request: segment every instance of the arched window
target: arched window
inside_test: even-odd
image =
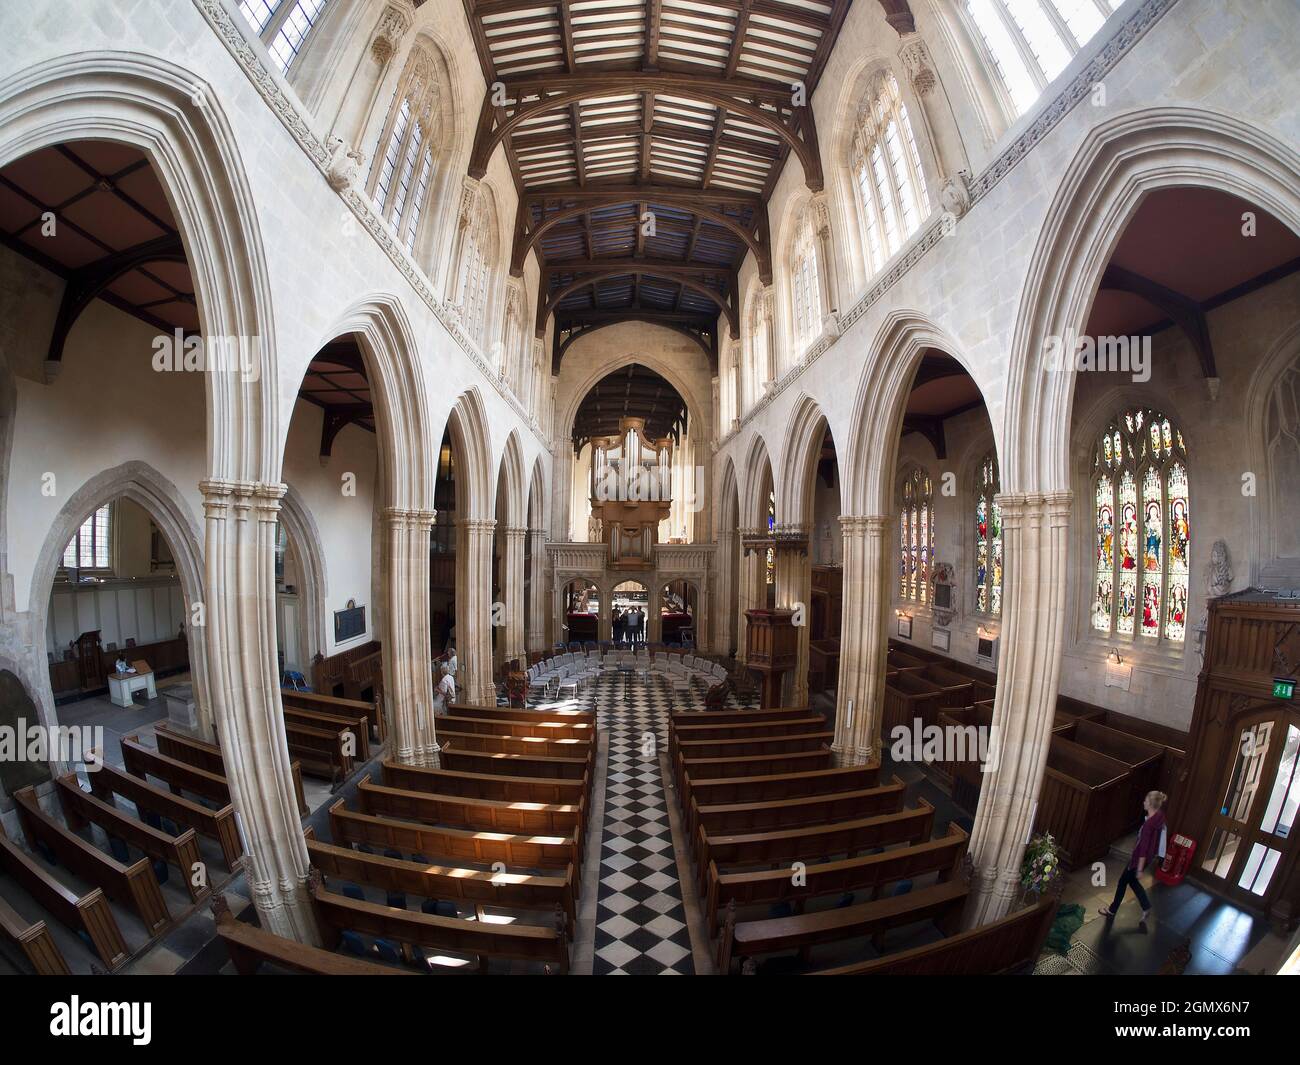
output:
[[[1190,531],[1189,486],[1186,448],[1180,430],[1160,413],[1145,407],[1126,411],[1112,422],[1098,443],[1093,466],[1095,510],[1095,584],[1091,623],[1098,632],[1132,638],[1137,634],[1153,642],[1181,643],[1185,637],[1189,571]]]
[[[412,51],[395,91],[390,114],[380,141],[382,153],[376,152],[370,180],[372,201],[375,209],[389,224],[408,252],[414,249],[421,216],[427,203],[434,169],[434,147],[436,139],[438,84],[434,61],[424,49],[417,47]]]
[[[748,312],[745,329],[746,355],[751,386],[750,393],[755,400],[763,395],[765,383],[776,378],[776,369],[773,363],[773,347],[768,328],[768,304],[770,300],[770,291],[758,286],[753,291],[749,301]]]
[[[901,478],[900,499],[900,598],[924,604],[928,599],[928,585],[934,554],[934,524],[932,502],[932,481],[924,470],[917,467],[910,470]]]
[[[329,0],[240,0],[239,8],[245,19],[266,45],[271,59],[281,73],[286,73],[296,57],[309,33]]]
[[[894,75],[886,71],[875,79],[867,99],[859,111],[852,161],[862,238],[872,274],[876,273],[914,232],[930,211],[928,192],[911,124]]]
[[[790,264],[795,351],[800,352],[820,335],[822,327],[821,296],[819,283],[817,237],[812,210],[806,206],[798,220],[791,251]]]
[[[1048,84],[1061,73],[1073,57],[1095,34],[1118,5],[1119,0],[965,0],[966,10],[978,33],[990,63],[1006,91],[1017,116],[1027,111]]]
[[[66,546],[62,559],[62,566],[67,569],[90,570],[108,570],[110,566],[110,541],[112,510],[111,504],[105,504],[96,509],[81,525],[77,533]]]
[[[494,264],[496,259],[491,201],[480,189],[474,196],[464,223],[457,288],[457,300],[463,326],[468,334],[480,342],[484,334],[484,326]]]
[[[770,590],[775,588],[775,550],[771,547],[767,547],[765,554],[765,584]],[[775,501],[774,490],[768,493],[766,509],[766,526],[768,536],[775,536]],[[769,592],[769,597],[773,593]]]
[[[990,453],[981,461],[977,471],[974,497],[975,511],[976,551],[975,555],[976,607],[978,612],[995,616],[1000,615],[1002,586],[1003,562],[1002,528],[1000,507],[995,498],[1000,488],[999,474],[996,458]]]

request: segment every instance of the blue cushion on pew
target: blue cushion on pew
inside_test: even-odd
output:
[[[124,841],[115,837],[109,837],[109,845],[112,856],[118,861],[124,863],[129,863],[130,860],[128,847]]]
[[[909,879],[905,879],[898,882],[895,886],[892,892],[892,896],[900,896],[911,892],[913,887],[913,882]]]
[[[953,823],[969,834],[973,832],[974,823],[972,818],[968,817],[963,817],[954,819]]]
[[[161,817],[158,814],[147,811],[140,811],[140,819],[147,825],[157,830],[163,830]]]
[[[391,859],[402,860],[402,853],[392,848],[386,848],[384,852],[384,856]]]
[[[393,908],[406,909],[407,905],[407,899],[405,894],[401,892],[387,891],[387,905]]]
[[[836,905],[836,908],[845,908],[854,904],[855,898],[855,893],[849,892],[841,896]]]
[[[352,884],[344,884],[342,887],[342,893],[345,897],[359,901],[365,901],[365,894],[359,886]]]
[[[459,915],[454,903],[447,900],[428,899],[422,903],[421,911],[426,914],[451,918],[455,918]]]
[[[357,844],[356,849],[362,853],[373,854],[374,852],[368,845],[364,844]]]
[[[782,918],[792,916],[793,912],[793,908],[789,902],[784,899],[773,904],[769,907],[768,916],[771,919]]]
[[[421,864],[427,865],[431,864],[430,860],[425,856],[421,854],[412,854],[410,857],[410,861]]]
[[[169,875],[169,869],[166,862],[159,859],[152,862],[153,871],[158,883],[162,884],[167,882]]]
[[[380,960],[400,963],[403,960],[401,952],[398,947],[391,942],[378,937],[375,941],[375,951]]]
[[[368,953],[365,943],[359,935],[353,932],[345,930],[341,932],[341,940],[343,948],[347,951],[360,956],[364,956]]]
[[[174,822],[166,818],[161,818],[161,829],[169,835],[175,836],[180,834],[180,830]]]

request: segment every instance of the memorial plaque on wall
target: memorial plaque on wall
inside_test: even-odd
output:
[[[364,634],[366,630],[365,607],[359,606],[334,612],[335,641],[340,642],[355,638]]]

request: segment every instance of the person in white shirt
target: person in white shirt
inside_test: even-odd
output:
[[[448,648],[448,658],[445,664],[446,671],[454,678],[458,668],[458,661],[455,648],[453,646]]]
[[[445,666],[440,669],[440,678],[436,687],[435,698],[435,716],[445,716],[455,699],[456,691],[454,679]]]

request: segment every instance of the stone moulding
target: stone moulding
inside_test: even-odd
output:
[[[325,179],[329,181],[333,154],[330,148],[312,129],[299,103],[285,91],[278,78],[269,71],[221,0],[193,0],[195,5],[262,97]],[[371,210],[367,198],[354,188],[334,189],[356,216],[363,226],[477,368],[486,382],[494,388],[543,445],[547,443],[545,436],[460,324],[454,312],[435,295],[427,277],[395,239],[389,227]]]
[[[1138,9],[1118,26],[1108,40],[1086,65],[1035,118],[969,185],[969,203],[966,214],[1023,160],[1128,52],[1154,24],[1176,4],[1179,0],[1147,0]],[[840,337],[876,303],[931,250],[941,242],[949,223],[940,215],[925,229],[915,236],[893,263],[840,318]],[[839,338],[823,336],[781,379],[769,383],[767,390],[719,442],[720,451],[787,388]]]

